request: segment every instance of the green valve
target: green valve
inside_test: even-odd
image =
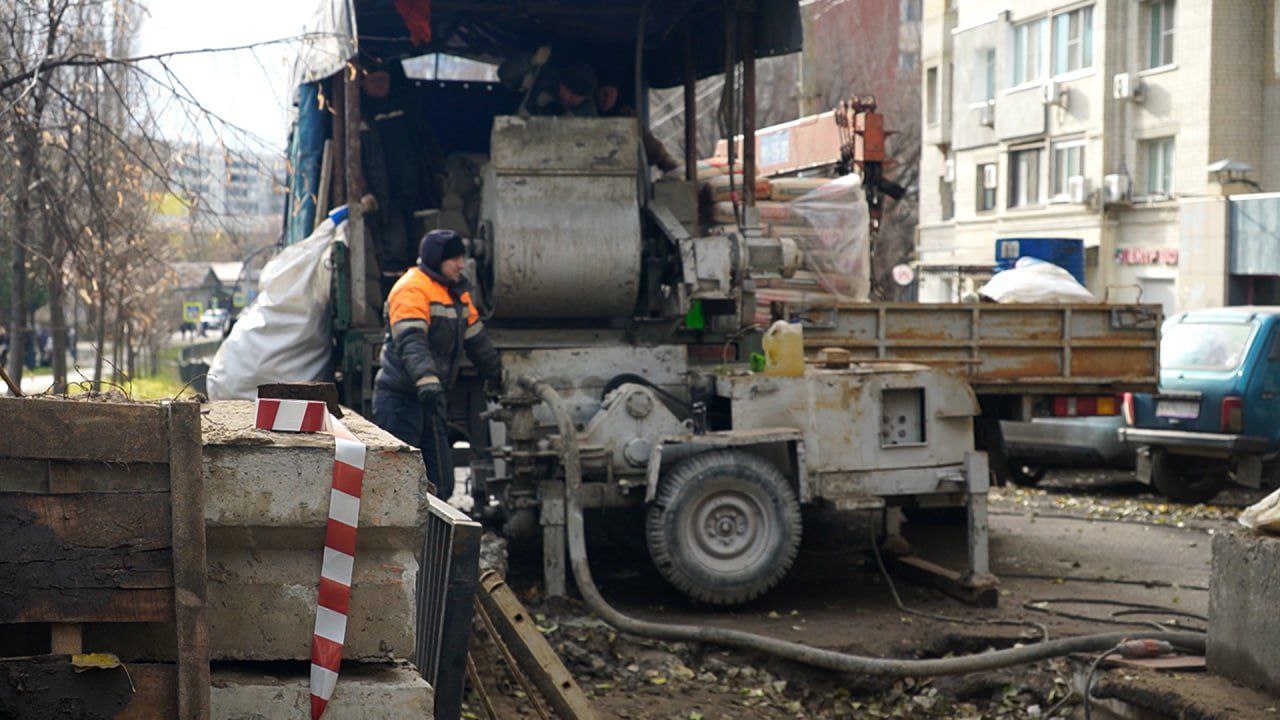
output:
[[[701,300],[692,300],[691,307],[684,319],[684,325],[687,329],[696,330],[700,330],[705,329],[705,318],[703,313]]]

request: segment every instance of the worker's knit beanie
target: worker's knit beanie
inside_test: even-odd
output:
[[[424,236],[420,246],[419,263],[422,267],[435,273],[439,273],[442,261],[467,254],[463,239],[455,232],[451,230],[432,230]]]

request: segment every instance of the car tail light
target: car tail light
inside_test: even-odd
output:
[[[1240,433],[1243,429],[1243,398],[1236,396],[1223,397],[1221,408],[1221,431],[1229,433]]]
[[[1123,412],[1125,421],[1128,426],[1134,426],[1136,417],[1135,398],[1133,393],[1127,392],[1123,394]]]
[[[1115,415],[1119,413],[1115,396],[1056,396],[1053,400],[1053,415],[1060,417],[1077,417],[1107,415]]]

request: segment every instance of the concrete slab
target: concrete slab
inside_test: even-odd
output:
[[[1216,533],[1212,547],[1212,578],[1210,583],[1209,630],[1207,661],[1210,672],[1280,695],[1280,616],[1274,611],[1280,596],[1280,538],[1242,530]]]
[[[216,660],[309,660],[321,556],[317,551],[209,549],[209,593],[207,609],[212,657]],[[344,655],[344,660],[385,661],[412,656],[415,642],[416,556],[410,551],[379,551],[357,552]],[[110,625],[86,626],[85,647],[115,654],[127,660],[173,660],[172,630],[160,625]]]
[[[211,402],[202,422],[207,525],[211,529],[222,527],[325,527],[333,459],[333,438],[327,435],[271,432],[254,429],[254,403],[246,401]],[[418,528],[427,508],[425,474],[419,452],[350,411],[342,422],[368,447],[360,518],[361,528]]]
[[[434,717],[432,688],[415,671],[405,665],[376,665],[344,663],[332,698],[325,712],[325,720],[387,720],[409,718],[428,720]],[[261,674],[247,667],[234,669],[215,669],[212,674],[211,713],[212,720],[263,720],[288,717],[302,718],[310,716],[309,678],[300,672],[289,674]]]

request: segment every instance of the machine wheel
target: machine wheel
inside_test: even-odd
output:
[[[679,463],[660,480],[656,500],[647,513],[646,534],[650,555],[660,573],[675,587],[695,600],[717,604],[736,604],[756,598],[775,586],[789,570],[797,554],[801,538],[801,516],[798,498],[783,474],[777,467],[754,455],[734,450],[717,450],[696,455]]]
[[[1151,456],[1151,476],[1152,484],[1159,493],[1174,501],[1191,504],[1209,502],[1225,487],[1226,472],[1188,462],[1186,458],[1175,458],[1162,451],[1154,451]]]
[[[1015,484],[1024,487],[1031,487],[1037,485],[1045,476],[1047,471],[1046,467],[1026,464],[1016,460],[1012,460],[1008,462],[1009,468],[1009,479]]]

